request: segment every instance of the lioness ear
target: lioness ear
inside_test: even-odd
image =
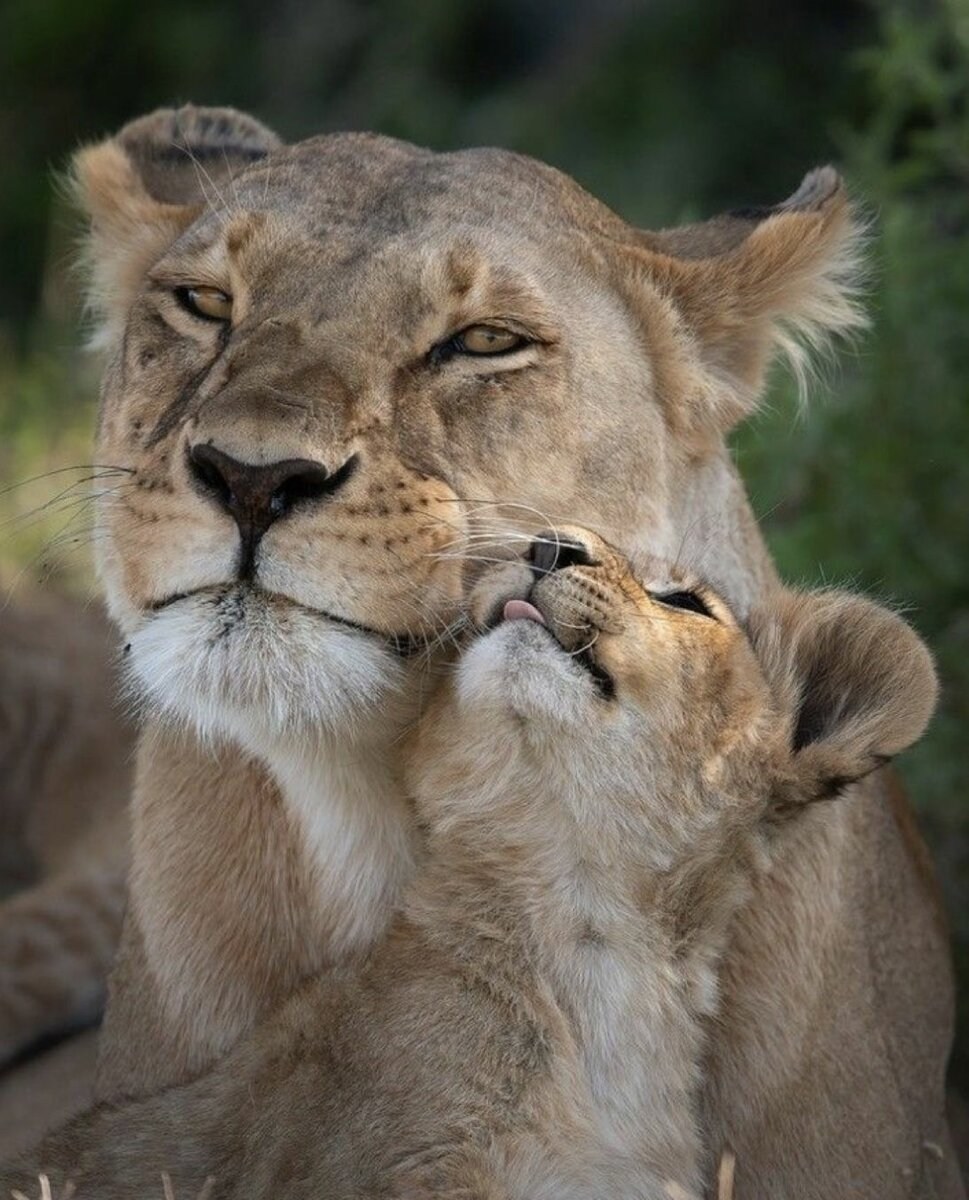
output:
[[[822,167],[809,173],[792,197],[772,207],[742,209],[701,223],[653,233],[640,232],[630,252],[644,286],[641,307],[649,324],[649,304],[657,292],[671,303],[690,359],[698,362],[694,379],[677,381],[663,398],[673,409],[671,416],[698,432],[725,432],[755,407],[770,360],[777,352],[788,359],[803,390],[808,376],[812,353],[822,349],[832,335],[846,335],[864,326],[866,320],[858,302],[863,228],[851,210],[842,180],[832,167]]]
[[[91,278],[89,302],[103,325],[98,341],[106,341],[118,329],[147,269],[208,204],[225,204],[222,187],[237,172],[281,144],[276,136],[254,119],[231,109],[207,109],[188,105],[178,109],[161,109],[127,124],[115,137],[78,151],[73,162],[74,191],[91,224],[87,252]]]
[[[931,655],[914,630],[897,615],[864,598],[834,591],[807,594],[787,593],[777,597],[767,610],[750,616],[751,640],[782,711],[790,715],[789,760],[781,767],[775,791],[775,811],[789,812],[817,799],[830,799],[916,741],[923,733],[935,707],[938,685]]]

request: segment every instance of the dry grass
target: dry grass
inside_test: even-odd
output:
[[[734,1200],[734,1182],[736,1159],[732,1152],[727,1151],[722,1154],[718,1172],[717,1200]],[[47,1175],[42,1174],[38,1176],[40,1188],[39,1200],[71,1200],[76,1190],[73,1182],[68,1180],[59,1197],[55,1198]],[[678,1184],[670,1181],[665,1187],[669,1200],[698,1200]],[[166,1172],[161,1172],[161,1178],[163,1200],[177,1200],[175,1188],[170,1175]],[[194,1200],[209,1200],[215,1185],[215,1178],[209,1175]],[[20,1190],[14,1189],[11,1193],[12,1200],[33,1200]]]
[[[730,1151],[725,1151],[722,1155],[718,1172],[718,1183],[716,1200],[734,1200],[734,1182],[736,1162],[736,1156]],[[670,1200],[699,1200],[676,1182],[670,1182],[665,1185],[665,1189]]]
[[[40,1187],[40,1200],[54,1200],[52,1189],[47,1175],[43,1174],[38,1176]],[[73,1182],[68,1180],[58,1200],[70,1200],[76,1190]],[[21,1191],[14,1189],[10,1192],[13,1200],[32,1200]]]
[[[734,1200],[734,1182],[736,1162],[736,1157],[732,1152],[727,1151],[722,1154],[718,1175],[718,1200]]]
[[[176,1200],[176,1193],[170,1176],[167,1172],[163,1172],[161,1176],[164,1196],[164,1200]],[[195,1200],[208,1200],[215,1185],[215,1178],[209,1175],[206,1179]]]
[[[38,1176],[40,1190],[39,1200],[71,1200],[75,1193],[76,1189],[73,1181],[68,1180],[59,1196],[55,1198],[48,1176],[43,1174]],[[176,1200],[176,1192],[170,1175],[166,1172],[161,1172],[161,1180],[163,1200]],[[215,1185],[215,1178],[209,1175],[194,1200],[209,1200]],[[11,1191],[12,1200],[33,1200],[19,1190],[15,1189]]]

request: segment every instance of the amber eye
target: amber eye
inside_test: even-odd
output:
[[[219,289],[202,285],[193,287],[180,287],[175,290],[175,295],[180,304],[193,315],[205,320],[224,322],[231,320],[232,314],[232,297]]]
[[[468,327],[433,347],[429,353],[428,360],[434,365],[441,365],[458,356],[479,357],[497,357],[509,354],[533,344],[533,339],[498,325],[478,324]]]
[[[500,327],[485,325],[475,325],[464,330],[454,338],[456,351],[476,355],[490,355],[506,353],[526,345],[526,339],[517,333]]]

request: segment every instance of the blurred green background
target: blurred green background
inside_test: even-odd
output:
[[[63,586],[89,588],[90,524],[81,464],[89,463],[95,371],[81,350],[83,326],[71,264],[74,228],[55,181],[72,148],[159,104],[189,100],[249,108],[289,139],[338,128],[372,128],[439,148],[492,142],[540,156],[569,172],[631,220],[653,227],[786,196],[812,164],[836,160],[873,219],[872,333],[832,366],[808,411],[799,414],[788,379],[775,377],[764,411],[735,438],[738,459],[782,570],[792,581],[844,581],[902,604],[938,654],[944,681],[943,708],[926,740],[901,763],[948,894],[963,1002],[954,1077],[969,1094],[969,423],[969,0],[785,0],[529,0],[468,4],[450,0],[277,0],[276,4],[190,0],[5,0],[0,15],[0,572],[9,585],[54,575]],[[31,483],[29,476],[77,466]]]

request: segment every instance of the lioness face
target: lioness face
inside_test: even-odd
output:
[[[126,334],[105,383],[99,460],[126,466],[129,484],[102,504],[106,537],[101,565],[112,603],[130,638],[135,667],[165,702],[179,709],[199,692],[215,707],[254,705],[283,724],[297,712],[331,723],[402,681],[402,656],[449,628],[463,598],[462,554],[481,530],[485,556],[501,548],[501,531],[544,522],[546,512],[574,514],[621,537],[643,527],[661,530],[670,464],[658,405],[644,403],[631,436],[623,436],[630,394],[649,396],[651,376],[618,303],[596,293],[593,278],[561,234],[516,222],[486,182],[519,166],[509,155],[483,154],[447,162],[381,141],[335,138],[300,147],[235,181],[229,210],[206,211],[153,266],[128,318]],[[224,298],[225,317],[210,318],[203,284]],[[631,484],[640,472],[651,480],[642,496]]]
[[[96,282],[108,353],[98,440],[98,460],[126,474],[100,501],[99,566],[111,606],[129,641],[133,668],[157,703],[199,726],[245,730],[338,729],[410,691],[416,650],[445,643],[460,614],[469,561],[505,554],[509,541],[554,523],[582,522],[627,548],[646,543],[672,555],[694,544],[707,555],[720,526],[716,556],[742,595],[755,588],[757,542],[722,445],[722,432],[756,390],[779,311],[796,322],[798,297],[758,275],[763,298],[747,298],[722,263],[709,280],[680,238],[638,234],[555,170],[492,149],[439,155],[371,135],[336,135],[284,148],[256,122],[229,111],[189,109],[146,117],[77,159],[80,188],[92,217]],[[718,247],[736,259],[763,223],[776,228],[761,251],[776,265],[806,219],[815,233],[815,265],[800,263],[797,288],[808,289],[846,228],[837,178],[829,173],[800,205],[767,217],[735,218],[697,243],[705,263]],[[746,312],[737,345],[731,308]],[[724,311],[711,321],[705,287]],[[814,295],[811,321],[825,308]]]

